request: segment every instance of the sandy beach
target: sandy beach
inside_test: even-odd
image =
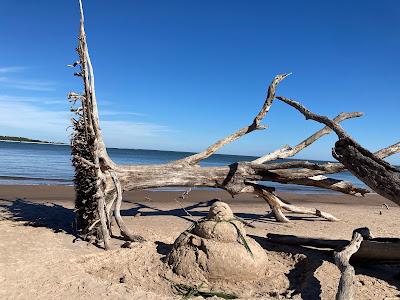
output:
[[[263,200],[251,194],[232,199],[228,193],[218,190],[213,191],[201,190],[192,191],[187,199],[175,201],[182,193],[145,191],[125,193],[122,214],[125,221],[132,231],[145,237],[147,242],[131,244],[129,248],[120,248],[124,243],[115,227],[114,234],[117,238],[112,239],[113,250],[107,252],[76,238],[74,230],[74,192],[72,187],[52,186],[0,186],[1,213],[0,230],[0,287],[0,299],[81,299],[85,298],[142,299],[182,299],[181,295],[176,295],[168,279],[181,283],[183,279],[174,274],[164,263],[164,259],[176,237],[195,220],[206,215],[209,206],[217,199],[227,202],[236,215],[252,223],[257,228],[248,228],[247,233],[259,242],[268,254],[269,262],[268,274],[256,282],[250,282],[231,284],[220,282],[216,284],[208,283],[209,289],[234,293],[245,299],[334,299],[340,272],[333,263],[331,252],[302,247],[292,247],[268,243],[266,233],[286,234],[337,239],[350,239],[353,229],[365,226],[369,227],[375,236],[390,237],[399,237],[398,217],[400,208],[376,194],[361,198],[334,194],[324,195],[291,194],[287,193],[279,194],[282,198],[294,204],[318,208],[329,212],[340,218],[340,222],[330,222],[311,216],[287,214],[292,222],[287,224],[278,223],[266,214],[269,209]],[[366,267],[356,267],[356,299],[395,299],[400,296],[399,266],[372,266]]]

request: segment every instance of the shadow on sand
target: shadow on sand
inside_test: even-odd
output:
[[[45,227],[50,229],[57,233],[62,232],[76,236],[76,233],[74,224],[75,220],[73,209],[66,208],[57,204],[50,204],[36,203],[20,199],[13,201],[1,199],[4,204],[0,204],[0,209],[8,213],[4,219],[23,222],[25,226],[40,227]]]
[[[175,216],[191,222],[193,221],[193,217],[199,218],[206,217],[210,206],[217,201],[220,201],[217,199],[210,199],[212,200],[204,201],[183,207],[172,208],[174,209],[163,210],[153,206],[150,206],[149,204],[127,201],[127,202],[137,206],[125,210],[121,210],[121,216],[136,216],[139,212],[141,216]],[[247,213],[242,213],[238,212],[234,215],[240,218],[249,222],[254,221],[261,223],[270,223],[277,224],[275,219],[273,215],[267,213],[263,214]],[[324,222],[324,221],[329,222],[316,216],[310,216],[302,215],[298,216],[290,215],[289,220],[317,221],[316,220]],[[197,210],[200,208],[206,208],[203,210]]]

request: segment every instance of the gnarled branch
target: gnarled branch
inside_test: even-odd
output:
[[[382,196],[400,205],[400,171],[395,168],[381,158],[363,147],[358,143],[337,123],[327,117],[316,114],[307,109],[299,103],[293,100],[279,96],[276,98],[282,101],[293,107],[303,114],[307,119],[311,119],[324,124],[332,129],[339,137],[332,152],[333,157],[340,161],[349,171],[376,192]],[[400,147],[396,144],[389,148],[377,153],[382,156],[398,151]]]
[[[329,134],[333,130],[326,126],[298,144],[293,148],[287,145],[282,148],[276,150],[257,159],[252,162],[254,163],[264,163],[273,160],[286,158],[294,156],[302,150],[310,145],[323,136]],[[364,114],[360,112],[355,112],[351,113],[340,113],[336,118],[335,116],[334,121],[338,123],[347,119],[360,117]]]
[[[209,147],[205,150],[199,153],[190,156],[176,162],[177,163],[184,163],[192,165],[197,163],[209,157],[225,145],[231,142],[236,140],[244,135],[249,133],[255,130],[261,130],[267,127],[260,124],[262,120],[268,112],[272,104],[275,97],[275,93],[277,85],[290,74],[280,74],[274,78],[269,86],[266,99],[261,109],[250,125],[245,127],[230,135],[218,141]]]

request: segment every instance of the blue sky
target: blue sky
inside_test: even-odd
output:
[[[116,147],[198,151],[215,141],[250,123],[262,104],[268,84],[277,73],[294,72],[278,87],[278,94],[296,99],[314,111],[332,117],[343,111],[363,111],[366,115],[361,119],[345,121],[344,127],[363,145],[373,151],[399,141],[400,85],[400,1],[148,1],[118,1],[84,0],[89,47],[95,70],[97,95],[100,107],[101,121],[107,145]],[[0,9],[3,13],[0,21],[0,135],[14,135],[68,142],[69,108],[66,98],[68,91],[81,91],[81,82],[66,65],[75,60],[79,18],[77,1],[10,1],[2,0]],[[307,121],[293,109],[276,101],[264,121],[270,127],[266,130],[253,133],[222,149],[221,153],[260,155],[287,144],[293,145],[322,127],[312,121]],[[330,149],[337,138],[333,135],[322,139],[300,154],[300,158],[331,159]],[[400,162],[399,155],[390,161]]]

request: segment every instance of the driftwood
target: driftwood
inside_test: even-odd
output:
[[[352,239],[348,245],[340,251],[334,254],[336,264],[341,272],[341,276],[339,282],[338,290],[336,296],[336,300],[352,300],[354,292],[353,287],[355,271],[353,266],[350,263],[350,259],[353,254],[357,252],[360,247],[363,237],[360,233],[355,231],[353,235]]]
[[[369,238],[362,241],[359,249],[356,253],[352,255],[352,261],[363,263],[400,263],[400,238]],[[300,236],[267,233],[268,241],[273,243],[297,246],[302,246],[335,250],[345,247],[349,244],[349,240],[304,237]]]
[[[359,228],[353,231],[352,239],[350,242],[346,240],[334,240],[330,239],[302,237],[290,235],[268,234],[268,241],[282,245],[282,244],[298,246],[305,246],[335,250],[334,255],[335,263],[341,272],[341,277],[339,281],[338,290],[336,296],[336,300],[349,300],[353,299],[353,284],[355,272],[354,268],[349,261],[365,264],[366,263],[377,263],[384,264],[391,263],[400,264],[400,238],[373,238],[368,228]]]
[[[297,102],[287,98],[278,96],[277,98],[295,108],[303,114],[307,119],[311,119],[324,124],[330,128],[338,135],[339,139],[336,143],[332,153],[333,157],[339,161],[354,175],[376,192],[382,196],[400,205],[400,171],[382,159],[382,157],[395,151],[399,151],[400,143],[394,144],[391,148],[381,150],[374,154],[360,145],[349,135],[342,128],[335,120],[331,120],[327,117],[315,114]]]
[[[71,91],[69,98],[73,105],[72,109],[76,116],[73,120],[74,131],[71,142],[73,164],[75,168],[75,179],[76,199],[75,204],[78,229],[83,237],[103,244],[106,249],[110,247],[109,242],[111,234],[111,220],[114,215],[122,236],[131,241],[143,240],[140,236],[132,234],[121,217],[120,212],[123,191],[172,186],[194,187],[199,186],[224,189],[233,196],[242,193],[254,193],[260,195],[269,205],[278,221],[289,222],[288,218],[283,215],[284,210],[300,213],[312,214],[331,221],[339,220],[327,212],[291,205],[280,199],[274,192],[272,188],[259,184],[260,181],[268,181],[318,187],[357,196],[364,196],[369,190],[357,187],[351,183],[322,176],[325,174],[341,172],[346,168],[341,164],[330,163],[318,164],[305,161],[269,162],[281,158],[291,157],[323,136],[333,131],[327,126],[307,138],[294,147],[286,146],[265,155],[254,161],[238,162],[227,166],[213,167],[200,167],[198,163],[209,157],[225,145],[249,133],[267,128],[261,122],[269,111],[275,98],[275,92],[279,83],[286,78],[288,74],[277,75],[269,85],[266,98],[260,110],[249,125],[218,141],[203,151],[176,161],[163,164],[147,165],[119,165],[113,162],[108,155],[100,128],[95,90],[94,73],[89,54],[84,26],[84,18],[81,0],[79,0],[81,14],[78,52],[79,60],[71,65],[80,69],[75,75],[82,78],[84,89],[82,95]],[[335,119],[335,123],[348,119],[360,117],[362,112],[340,113]],[[395,152],[383,150],[381,157],[383,158]]]
[[[354,175],[366,184],[373,190],[382,196],[400,205],[400,171],[386,162],[380,159],[364,148],[356,144],[351,140],[342,138],[335,143],[335,147],[333,150],[333,156],[344,165]]]

